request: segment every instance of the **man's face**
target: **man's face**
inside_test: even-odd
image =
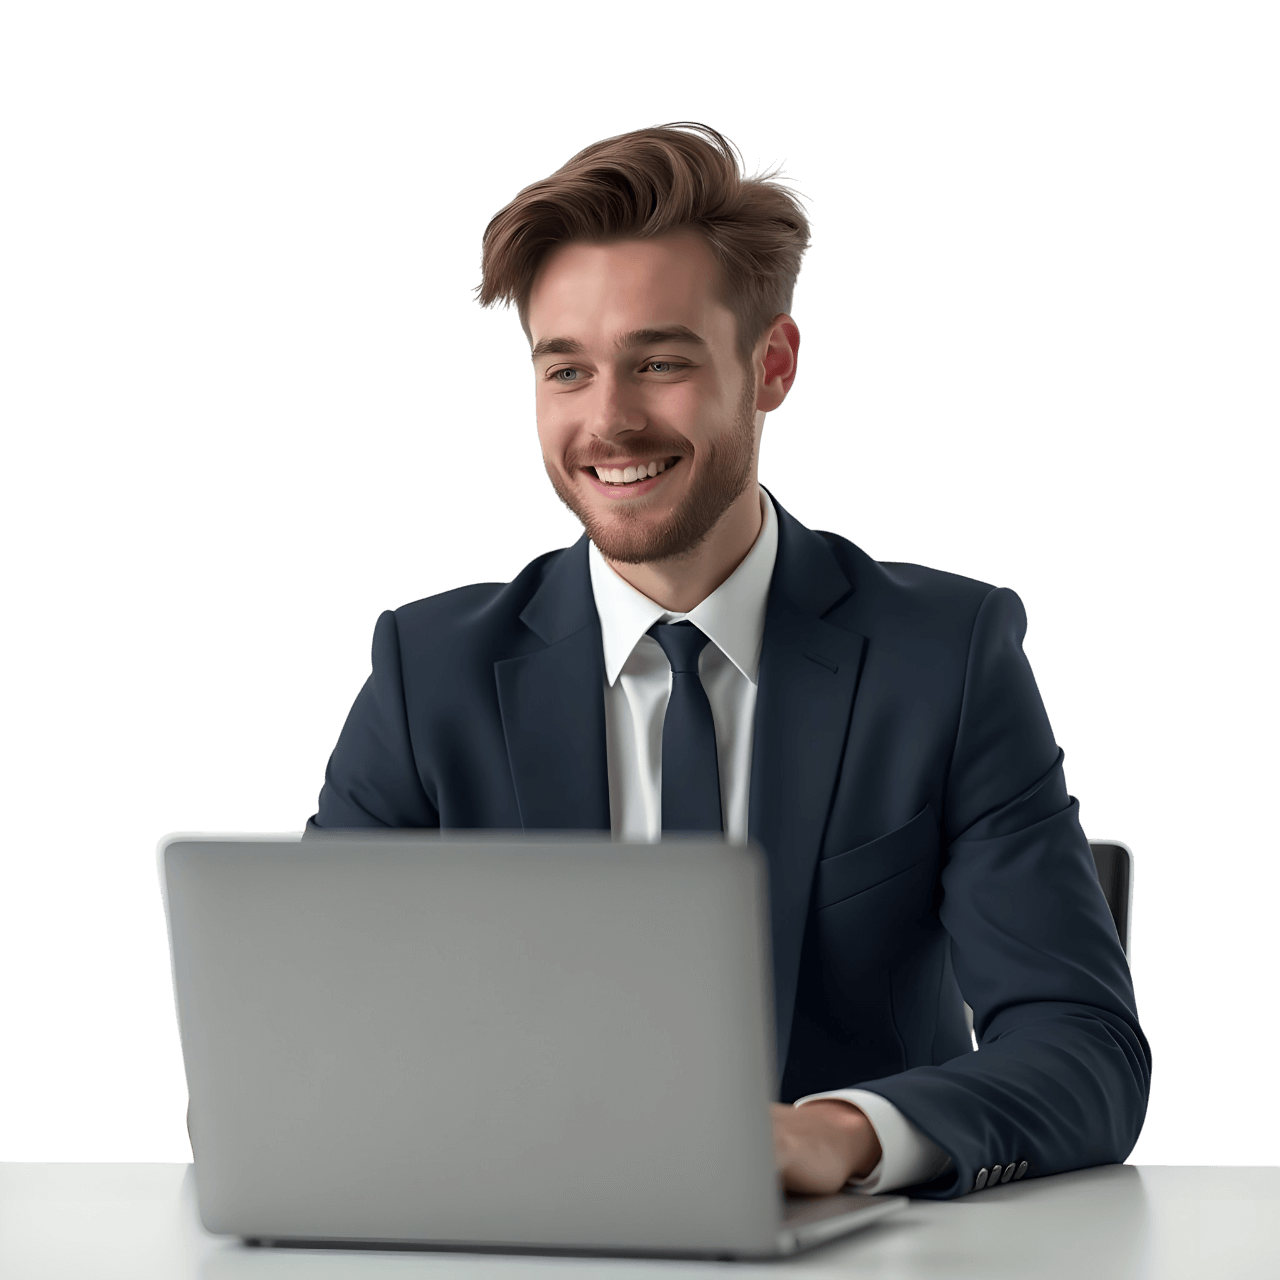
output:
[[[546,470],[558,495],[578,517],[605,558],[624,563],[656,562],[687,554],[699,545],[729,507],[755,479],[761,413],[756,413],[757,387],[736,353],[736,320],[716,295],[720,269],[702,237],[690,231],[655,239],[561,246],[548,255],[533,285],[527,310],[536,380],[537,425]]]

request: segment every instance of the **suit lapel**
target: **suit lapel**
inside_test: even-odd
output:
[[[767,607],[755,717],[750,795],[749,834],[765,848],[769,874],[778,1072],[785,1068],[803,938],[815,868],[842,759],[866,643],[865,637],[823,621],[823,617],[854,590],[821,536],[803,527],[775,504],[779,521],[778,553]]]
[[[495,663],[495,674],[506,745],[523,829],[611,829],[604,720],[604,666],[599,623],[590,586],[585,537],[559,557],[520,618],[547,646],[529,654]]]

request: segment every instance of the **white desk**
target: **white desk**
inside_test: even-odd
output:
[[[947,1203],[917,1202],[897,1216],[835,1244],[785,1263],[740,1265],[479,1255],[250,1249],[205,1233],[197,1221],[188,1166],[108,1164],[0,1164],[0,1276],[5,1280],[395,1280],[459,1277],[463,1280],[646,1280],[690,1280],[736,1270],[753,1277],[787,1272],[909,1280],[1003,1280],[1108,1280],[1112,1277],[1213,1280],[1280,1278],[1280,1168],[1108,1167],[1002,1186]]]

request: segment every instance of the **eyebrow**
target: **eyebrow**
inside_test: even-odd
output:
[[[672,327],[639,329],[620,335],[615,344],[615,348],[620,351],[642,346],[648,346],[664,342],[681,342],[706,348],[708,344],[700,335],[683,325],[677,325]],[[532,349],[531,356],[536,360],[539,356],[565,354],[581,354],[585,352],[584,344],[569,338],[547,338],[539,341]]]

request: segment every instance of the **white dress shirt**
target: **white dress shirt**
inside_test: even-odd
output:
[[[670,663],[658,643],[645,633],[656,623],[689,620],[710,639],[699,660],[699,673],[711,707],[715,728],[725,837],[740,844],[748,838],[749,795],[755,703],[767,599],[777,552],[778,525],[772,502],[761,489],[762,527],[755,544],[731,576],[689,613],[671,613],[636,590],[611,569],[593,543],[588,547],[591,582],[601,627],[605,673],[605,719],[612,833],[618,839],[651,843],[661,837],[662,727],[672,682]],[[951,1164],[945,1152],[917,1130],[887,1098],[864,1090],[842,1089],[801,1098],[796,1105],[822,1098],[839,1098],[858,1106],[870,1120],[882,1147],[882,1159],[867,1177],[850,1182],[864,1192],[883,1192],[929,1180]]]

